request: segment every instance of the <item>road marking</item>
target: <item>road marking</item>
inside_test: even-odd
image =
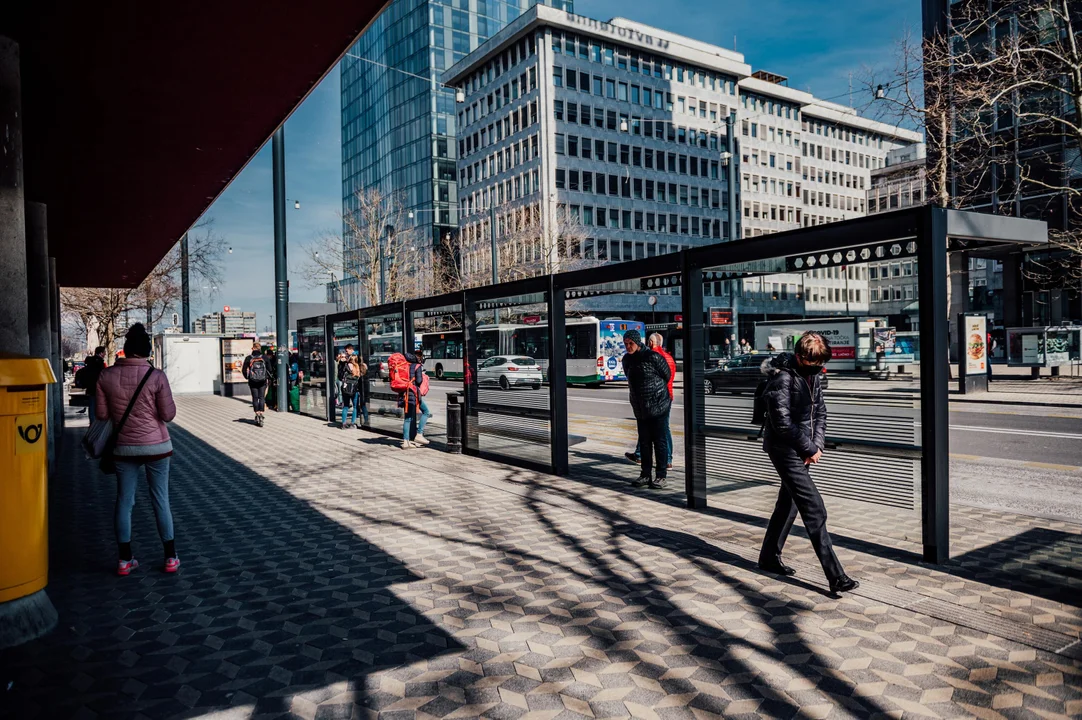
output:
[[[1048,463],[1033,461],[1024,462],[1027,467],[1074,472],[1082,472],[1082,467],[1068,465]]]
[[[1077,439],[1082,440],[1082,434],[1050,432],[1046,431],[994,428],[978,426],[970,426],[951,424],[950,429],[961,431],[1030,436],[1066,439]]]
[[[1034,461],[1024,461],[1010,460],[1011,467],[1021,467],[1075,473],[1082,473],[1082,467],[1070,465],[1049,463]],[[1005,460],[1002,458],[966,454],[950,453],[950,459],[987,464]]]

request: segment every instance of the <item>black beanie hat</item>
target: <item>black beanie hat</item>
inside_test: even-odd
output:
[[[642,345],[641,334],[637,330],[633,329],[625,332],[623,338],[625,344],[630,341],[638,345]]]
[[[152,345],[150,337],[142,323],[135,323],[130,327],[125,336],[124,353],[126,357],[131,357],[135,356],[145,358],[150,356]]]

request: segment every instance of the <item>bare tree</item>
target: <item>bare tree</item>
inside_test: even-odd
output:
[[[495,215],[498,281],[502,282],[601,265],[587,237],[587,231],[578,218],[557,210],[549,220],[537,203],[505,208]],[[471,222],[468,218],[459,234],[457,245],[440,266],[443,287],[446,291],[492,284],[492,246],[490,217],[486,214]]]
[[[370,187],[359,189],[354,196],[354,208],[342,215],[343,234],[325,233],[302,248],[304,260],[299,271],[310,287],[322,287],[331,281],[347,309],[381,304],[381,265],[386,284],[386,301],[390,302],[424,295],[431,285],[431,259],[423,238],[410,220],[403,193],[387,193]],[[350,286],[355,286],[356,292],[350,292]]]
[[[1082,282],[1082,122],[1082,19],[1078,3],[1071,0],[1020,0],[1000,4],[990,13],[985,3],[953,4],[949,32],[914,41],[912,32],[905,32],[897,44],[895,65],[884,73],[865,71],[864,83],[871,114],[902,124],[924,124],[927,140],[928,201],[937,205],[1048,219],[1050,245],[1063,252],[1030,255],[1023,272],[1040,286],[1079,286]],[[966,252],[950,252],[947,303],[951,330],[969,292],[965,284]]]
[[[1050,220],[1049,241],[1059,252],[1042,261],[1031,255],[1026,274],[1040,284],[1065,284],[1078,288],[1082,283],[1082,74],[1082,8],[1076,0],[1018,0],[990,14],[963,17],[953,23],[959,32],[983,40],[956,49],[956,63],[977,82],[967,83],[965,102],[987,116],[988,133],[1004,138],[995,152],[1002,159],[997,165],[1007,170],[997,190],[1003,211]],[[1003,131],[1017,125],[1019,141]]]
[[[99,344],[106,346],[110,357],[115,353],[117,337],[126,329],[118,326],[123,322],[143,322],[149,331],[169,312],[177,307],[181,300],[181,254],[178,242],[163,258],[139,285],[133,288],[61,288],[62,312],[66,319],[77,324],[86,334],[92,332],[97,335]],[[223,278],[222,263],[226,241],[214,228],[212,220],[203,220],[189,232],[189,275],[201,284],[205,282],[213,286],[220,286]]]

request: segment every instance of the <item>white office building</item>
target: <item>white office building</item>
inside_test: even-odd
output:
[[[460,227],[467,248],[477,248],[464,262],[488,266],[488,207],[494,207],[498,237],[513,227],[526,208],[538,214],[551,229],[565,216],[586,235],[580,246],[569,251],[594,260],[621,261],[648,257],[688,247],[864,216],[871,171],[884,165],[888,152],[921,141],[917,133],[860,117],[854,110],[788,87],[784,77],[751,69],[742,54],[620,18],[605,23],[538,4],[512,22],[447,71],[442,80],[462,90],[457,126]],[[749,280],[743,289],[745,312],[755,312],[758,301],[770,300],[772,313],[785,298],[818,315],[868,311],[868,277],[859,272],[853,277],[787,277],[767,286]],[[500,264],[537,253],[560,254],[551,241],[558,233],[544,232],[548,247],[506,249]],[[730,191],[730,170],[740,183],[735,211]],[[730,121],[736,143],[729,145]]]

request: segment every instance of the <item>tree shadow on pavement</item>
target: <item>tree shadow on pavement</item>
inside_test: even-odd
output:
[[[0,656],[0,715],[21,718],[91,717],[128,718],[191,717],[236,706],[243,715],[279,716],[292,713],[296,694],[315,702],[342,696],[342,705],[365,704],[377,708],[400,699],[366,686],[366,676],[377,670],[433,658],[463,647],[398,595],[394,587],[419,580],[397,559],[276,484],[176,425],[170,428],[176,450],[171,476],[171,496],[182,568],[175,577],[160,573],[160,547],[146,490],[139,489],[133,523],[133,546],[143,565],[127,578],[116,578],[112,519],[116,482],[79,458],[78,443],[69,437],[58,478],[50,487],[52,570],[48,591],[61,621],[54,633]]]
[[[331,502],[323,509],[347,513],[369,524],[382,526],[400,542],[424,543],[434,539],[461,547],[460,555],[482,564],[495,554],[502,572],[460,569],[443,581],[452,593],[464,593],[482,615],[512,618],[508,605],[519,605],[528,617],[512,620],[516,634],[555,625],[560,635],[545,629],[529,643],[563,645],[582,635],[593,652],[559,672],[543,672],[542,681],[565,683],[561,691],[589,703],[595,717],[628,714],[623,704],[591,700],[599,689],[581,683],[579,672],[605,674],[607,665],[626,665],[629,677],[618,682],[638,687],[636,702],[648,706],[666,696],[696,695],[687,708],[721,714],[730,701],[746,700],[758,703],[753,711],[767,717],[793,717],[808,697],[804,689],[800,700],[783,692],[763,691],[763,672],[756,664],[769,657],[791,675],[804,678],[838,704],[863,717],[891,711],[875,698],[852,698],[854,687],[832,671],[839,663],[812,648],[798,622],[800,612],[810,610],[818,601],[797,600],[761,590],[757,582],[741,582],[730,569],[752,570],[752,564],[689,535],[670,532],[633,522],[577,494],[538,484],[531,473],[509,470],[501,480],[523,487],[521,493],[492,495],[488,488],[457,490],[454,504],[432,504],[412,490],[405,492],[376,492],[363,506],[343,508]],[[526,513],[510,524],[493,522],[509,510],[501,505],[514,495],[514,507]],[[400,507],[408,520],[365,510],[366,505]],[[750,616],[731,632],[719,616],[728,612]],[[820,591],[799,581],[776,582],[773,577],[757,576],[792,589]],[[682,560],[691,563],[694,575],[674,566]]]

